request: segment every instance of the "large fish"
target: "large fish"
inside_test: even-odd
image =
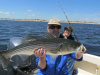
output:
[[[69,40],[58,38],[40,38],[36,39],[34,38],[30,40],[29,40],[18,46],[12,49],[8,50],[7,50],[0,52],[0,61],[3,66],[3,67],[7,67],[6,66],[8,62],[11,57],[17,54],[23,54],[32,55],[37,48],[41,48],[41,47],[46,49],[48,51],[45,53],[49,54],[62,55],[68,54],[74,52],[81,52],[83,48],[83,44],[78,42],[72,41],[74,40]]]

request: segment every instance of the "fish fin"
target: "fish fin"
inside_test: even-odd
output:
[[[7,63],[7,59],[1,54],[0,55],[0,62],[4,69],[6,67]]]
[[[26,34],[26,35],[23,39],[22,43],[27,42],[25,41],[35,40],[36,38],[35,37],[28,34]]]
[[[56,37],[53,36],[53,35],[47,32],[44,37],[45,38],[51,39]]]
[[[0,75],[3,69],[2,63],[0,63]]]

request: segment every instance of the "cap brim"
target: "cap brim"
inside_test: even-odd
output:
[[[55,23],[48,23],[48,25],[58,25],[63,26],[61,24]]]

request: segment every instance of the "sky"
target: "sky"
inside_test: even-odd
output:
[[[61,8],[62,6],[63,9],[64,11],[67,16],[68,20],[71,21],[89,22],[95,22],[100,23],[100,0],[59,0],[58,4],[58,0],[0,0],[0,18],[4,18],[17,19],[34,19],[49,20],[55,18],[56,18],[62,21],[67,21],[66,17],[63,12]],[[61,5],[61,7],[60,7],[59,3],[60,3]]]

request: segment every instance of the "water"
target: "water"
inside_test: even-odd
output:
[[[26,21],[12,21],[4,20],[0,20],[0,51],[5,50],[7,48],[7,44],[10,38],[17,37],[23,37],[27,34],[30,34],[37,37],[40,37],[44,35],[46,31],[47,27],[47,22],[42,22]],[[83,43],[86,47],[87,48],[87,52],[85,52],[91,54],[95,55],[100,56],[100,25],[86,24],[78,24],[72,23],[74,24],[71,24],[74,30],[74,31],[76,34],[79,41],[79,42]],[[68,26],[70,24],[66,23],[61,23],[63,26],[61,30],[61,33],[63,33],[64,29],[64,27]]]

